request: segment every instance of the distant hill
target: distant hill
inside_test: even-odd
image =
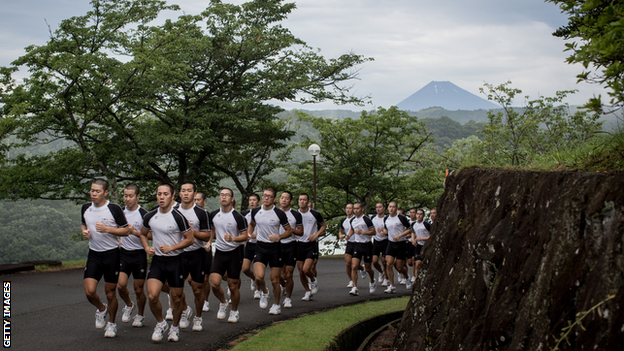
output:
[[[494,109],[500,107],[491,102],[467,91],[448,81],[433,81],[428,84],[404,100],[397,104],[397,107],[406,111],[417,111],[436,106],[442,107],[447,110],[477,110],[481,109],[485,110]]]

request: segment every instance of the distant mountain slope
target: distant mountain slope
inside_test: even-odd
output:
[[[441,107],[447,110],[477,110],[482,109],[486,110],[499,108],[498,106],[486,100],[463,89],[448,81],[433,81],[428,84],[398,104],[397,107],[403,110],[410,111],[418,111],[436,106]]]

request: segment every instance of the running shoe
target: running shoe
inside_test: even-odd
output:
[[[260,300],[259,305],[260,308],[264,309],[268,307],[268,303],[269,293],[262,293]]]
[[[189,305],[188,307],[187,305],[187,309],[182,312],[181,317],[179,324],[179,327],[183,329],[187,328],[190,324],[190,316],[191,318],[193,312]]]
[[[281,292],[281,296],[284,296],[286,293],[286,287],[285,287],[281,285],[280,284]]]
[[[283,303],[283,307],[286,308],[291,308],[292,306],[292,300],[288,297],[284,299]]]
[[[132,306],[130,307],[126,305],[122,310],[122,322],[126,323],[130,321],[131,319],[131,315],[136,306],[134,302],[132,302]]]
[[[358,296],[359,295],[359,291],[358,291],[357,287],[353,287],[350,291],[349,294],[354,296]]]
[[[311,292],[310,291],[306,291],[304,297],[301,299],[304,301],[310,301],[312,298]]]
[[[226,315],[226,311],[228,306],[228,303],[220,303],[219,305],[219,309],[217,314],[217,318],[220,319],[225,319]]]
[[[318,292],[318,280],[314,280],[316,281],[310,283],[311,294],[314,295]]]
[[[203,307],[202,310],[204,312],[208,312],[210,309],[210,305],[208,301],[204,301]]]
[[[253,298],[256,299],[260,299],[262,295],[261,291],[259,290],[255,290]]]
[[[413,284],[415,282],[416,278],[415,276],[411,276],[410,280]]]
[[[166,312],[165,320],[173,320],[173,312],[172,308],[168,308]]]
[[[383,273],[381,274],[380,274],[378,279],[378,283],[382,283],[385,279],[385,275]]]
[[[106,326],[105,332],[104,336],[108,338],[114,338],[116,335],[117,331],[117,327],[115,323],[108,322]]]
[[[384,293],[391,294],[396,293],[396,289],[393,285],[389,285],[384,291]]]
[[[174,327],[173,325],[170,329],[168,336],[168,341],[176,342],[179,341],[179,327]]]
[[[371,294],[375,292],[376,288],[376,283],[372,282],[374,283],[369,283],[369,291]]]
[[[230,313],[228,320],[229,323],[237,323],[239,320],[239,313],[238,309],[237,311],[232,310]]]
[[[359,272],[362,279],[366,278],[367,273],[363,266],[360,266]]]
[[[251,280],[250,287],[252,292],[256,291],[257,290],[257,286],[255,280]]]
[[[203,330],[203,325],[202,317],[199,317],[195,316],[193,320],[193,324],[192,331],[198,331],[198,332]]]
[[[353,282],[354,281],[350,280],[348,286],[347,284],[347,288],[353,288],[354,286]]]
[[[138,314],[134,316],[134,319],[132,325],[134,327],[143,327],[144,325],[144,321],[145,317]]]
[[[406,280],[405,278],[401,276],[399,279],[399,284],[402,285],[406,285]]]
[[[105,318],[108,313],[107,305],[105,303],[105,310],[100,312],[100,311],[96,309],[95,318],[95,326],[97,329],[101,329],[105,327],[106,326],[106,322]]]
[[[269,314],[272,315],[277,315],[281,314],[281,310],[280,305],[274,303],[270,309]]]
[[[382,283],[381,285],[384,287],[387,287],[389,284],[389,280],[386,278],[385,278]]]
[[[413,285],[412,282],[408,280],[408,282],[406,284],[406,289],[407,289],[411,290]]]
[[[169,327],[167,323],[163,321],[163,324],[157,323],[154,329],[152,336],[152,340],[156,342],[160,342],[162,339],[165,332],[166,331],[167,331]]]

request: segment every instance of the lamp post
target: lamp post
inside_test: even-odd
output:
[[[316,144],[313,144],[309,146],[308,151],[313,158],[313,173],[314,195],[314,202],[313,200],[314,207],[312,207],[316,210],[317,209],[316,202],[317,195],[316,192],[316,157],[319,156],[320,152],[320,146]]]

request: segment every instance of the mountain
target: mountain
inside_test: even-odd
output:
[[[463,89],[448,81],[433,81],[428,84],[398,104],[397,107],[402,110],[411,111],[417,111],[435,106],[443,108],[447,110],[477,110],[482,109],[486,110],[499,108],[500,107],[486,100]]]

